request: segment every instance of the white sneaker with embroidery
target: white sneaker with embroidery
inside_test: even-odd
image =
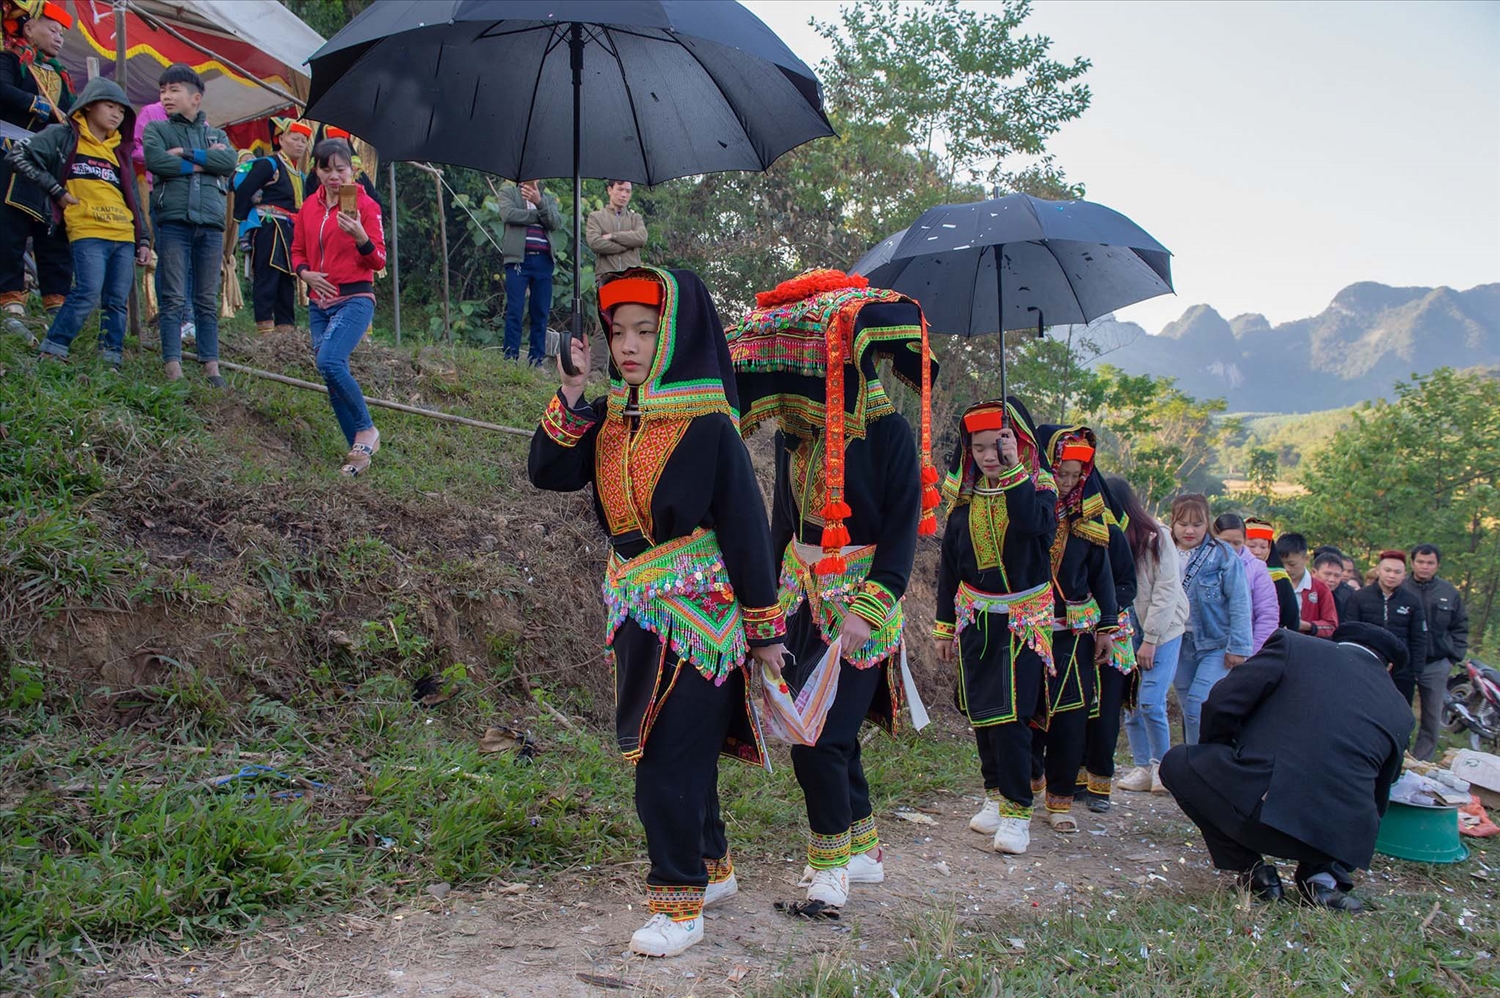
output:
[[[983,834],[993,836],[999,829],[1001,821],[998,800],[987,799],[981,810],[972,817],[969,823],[971,830]]]
[[[716,883],[709,883],[706,888],[704,898],[704,906],[708,907],[724,901],[738,892],[737,876],[732,872],[729,877],[723,881]]]
[[[884,882],[883,859],[883,847],[877,846],[876,848],[851,857],[847,870],[849,883],[878,884]]]
[[[680,954],[704,938],[704,920],[702,915],[689,920],[675,921],[663,913],[658,913],[632,935],[630,951],[638,954],[653,957],[672,957]]]
[[[1030,820],[1023,818],[1001,817],[992,844],[995,852],[1019,855],[1024,854],[1029,846],[1030,836],[1029,832]]]
[[[819,901],[830,907],[841,908],[848,902],[849,886],[847,866],[834,869],[815,870],[807,890],[807,901]]]

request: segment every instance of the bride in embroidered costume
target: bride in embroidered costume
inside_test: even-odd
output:
[[[749,435],[761,421],[776,422],[776,477],[772,516],[772,548],[782,555],[781,603],[788,615],[788,646],[797,662],[791,685],[799,687],[836,638],[841,641],[842,655],[837,692],[817,745],[791,748],[795,772],[804,793],[811,834],[805,878],[809,914],[846,904],[849,882],[882,882],[883,866],[857,734],[866,716],[893,733],[902,704],[914,689],[905,668],[902,606],[919,532],[936,533],[937,475],[930,463],[930,391],[934,370],[921,311],[914,300],[837,271],[814,271],[757,296],[757,308],[728,333]],[[895,375],[922,394],[921,451],[906,420],[895,411],[877,374],[876,364],[889,357]],[[916,726],[926,723],[919,700],[911,701]]]
[[[1055,674],[1049,676],[1045,710],[1038,713],[1033,732],[1033,789],[1044,789],[1049,823],[1059,833],[1074,833],[1079,829],[1071,811],[1084,758],[1087,722],[1098,713],[1099,666],[1111,658],[1118,621],[1115,580],[1109,556],[1110,534],[1105,500],[1094,464],[1094,436],[1089,429],[1043,426],[1038,431],[1045,442],[1057,483],[1056,531],[1050,551],[1055,603],[1053,634]]]
[[[958,666],[957,701],[974,729],[986,795],[985,805],[969,822],[972,830],[990,836],[996,852],[1019,854],[1027,852],[1033,793],[1030,779],[1031,737],[1028,723],[1045,705],[1046,676],[1052,669],[1052,599],[1049,552],[1056,526],[1055,487],[1025,407],[1013,397],[1006,405],[996,400],[973,405],[960,419],[960,438],[943,488],[949,511],[938,567],[935,637],[940,658]]]
[[[564,376],[532,440],[528,471],[535,487],[569,492],[593,484],[596,513],[611,542],[603,590],[615,670],[617,741],[624,756],[635,764],[637,813],[645,829],[651,866],[646,882],[651,919],[632,936],[632,950],[650,956],[674,956],[703,938],[702,908],[737,891],[716,792],[720,752],[760,765],[764,750],[749,699],[747,655],[779,673],[785,633],[763,503],[737,423],[738,400],[723,331],[707,288],[692,272],[641,268],[627,271],[599,288],[600,310],[610,349],[610,392],[591,404],[582,398],[590,364],[586,343],[571,344],[578,376]]]

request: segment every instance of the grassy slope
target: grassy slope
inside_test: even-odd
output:
[[[373,474],[352,484],[333,477],[341,451],[324,398],[233,374],[230,394],[213,394],[192,374],[185,385],[160,386],[148,357],[114,380],[86,363],[39,367],[16,341],[0,341],[0,942],[0,993],[66,994],[79,968],[135,941],[186,947],[331,910],[391,904],[435,881],[553,877],[570,866],[636,858],[640,849],[627,777],[607,738],[608,674],[596,655],[598,540],[581,499],[537,495],[520,482],[525,441],[377,411],[387,442]],[[1417,875],[1385,898],[1392,914],[1355,922],[1235,909],[1231,896],[1129,903],[1112,915],[1049,920],[1024,911],[1006,924],[966,922],[950,909],[915,913],[907,953],[829,959],[778,994],[1034,994],[1172,994],[1286,994],[1445,994],[1454,972],[1467,973],[1476,994],[1500,987],[1493,960],[1473,964],[1475,949],[1496,950],[1494,909]],[[355,370],[370,393],[517,426],[530,422],[550,389],[546,380],[477,352],[362,349]],[[919,802],[936,788],[971,791],[976,767],[968,738],[953,731],[872,755],[872,782],[891,802]],[[800,804],[788,767],[771,777],[735,765],[724,770],[736,848],[782,854],[788,828],[801,827]],[[240,341],[228,353],[305,378],[313,372],[296,340]],[[540,748],[534,759],[481,751],[475,735],[500,723],[530,732]],[[250,762],[329,785],[318,791],[276,777],[208,786]],[[1422,934],[1414,927],[1436,899],[1453,909]],[[428,704],[413,703],[413,680],[430,676]],[[575,718],[567,730],[542,701]]]

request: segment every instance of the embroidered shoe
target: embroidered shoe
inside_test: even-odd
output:
[[[994,851],[1002,853],[1019,855],[1024,854],[1029,846],[1030,835],[1028,819],[1001,817],[992,842]]]
[[[848,883],[861,883],[878,884],[884,882],[883,859],[883,847],[878,846],[874,849],[852,856],[847,868]]]
[[[723,901],[738,893],[737,877],[733,872],[725,880],[715,883],[709,883],[706,888],[704,896],[704,906],[707,907]]]
[[[834,869],[815,870],[807,891],[807,901],[819,901],[828,907],[841,908],[847,903],[849,891],[848,867],[841,867]]]
[[[987,799],[982,809],[971,818],[969,826],[974,832],[992,836],[999,830],[1001,819],[998,800]]]
[[[704,938],[704,921],[701,915],[690,920],[674,921],[665,913],[657,913],[644,925],[633,934],[630,947],[632,952],[651,957],[672,957],[680,954]]]

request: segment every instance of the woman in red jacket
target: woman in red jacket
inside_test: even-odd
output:
[[[366,470],[381,443],[359,386],[350,373],[349,358],[370,325],[374,312],[373,275],[387,263],[380,208],[355,181],[350,146],[341,139],[322,140],[312,151],[320,188],[303,202],[295,224],[292,256],[295,273],[309,288],[309,325],[317,369],[325,379],[334,413],[350,447],[340,473],[354,477]]]

